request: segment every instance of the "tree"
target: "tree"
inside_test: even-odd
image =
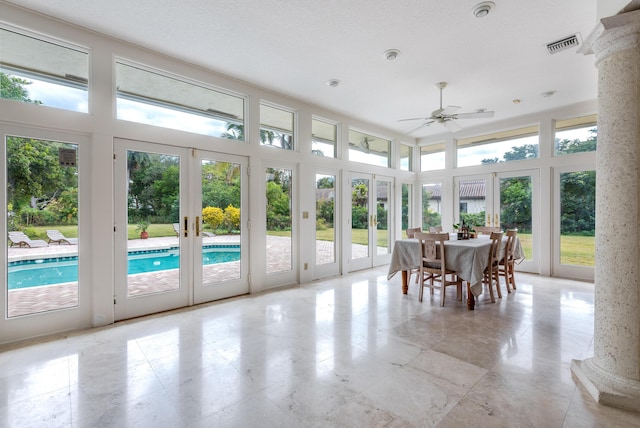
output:
[[[224,138],[244,141],[244,128],[243,124],[239,124],[231,122],[227,123],[227,131],[220,136]]]
[[[223,222],[227,228],[227,230],[230,234],[234,229],[240,229],[240,224],[241,218],[240,209],[230,205],[224,209],[224,220]]]
[[[33,83],[18,77],[8,75],[0,72],[0,98],[16,100],[29,103],[42,104],[42,102],[37,100],[30,100],[28,90],[24,87]]]

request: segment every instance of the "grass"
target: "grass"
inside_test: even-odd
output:
[[[576,266],[595,266],[595,237],[562,235],[561,240],[561,263]],[[29,226],[25,232],[33,239],[40,239],[47,240],[46,229],[58,229],[65,237],[74,238],[78,236],[78,230],[76,225],[60,225],[56,226]],[[148,229],[149,237],[158,237],[175,236],[172,224],[151,224]],[[519,233],[518,236],[523,247],[526,259],[531,260],[533,255],[532,244],[532,235]],[[352,229],[352,243],[366,245],[368,241],[368,229]],[[316,240],[334,241],[334,228],[328,228],[324,230],[316,231]],[[128,239],[139,239],[140,232],[136,230],[137,224],[130,224],[127,229]],[[379,233],[377,245],[381,247],[388,247],[387,233]],[[291,237],[291,231],[268,231],[267,234],[271,236],[278,236]]]

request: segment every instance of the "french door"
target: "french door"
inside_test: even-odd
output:
[[[456,177],[455,193],[457,213],[455,220],[456,224],[463,220],[470,225],[500,227],[504,230],[512,228],[518,228],[518,236],[525,254],[525,260],[518,265],[518,270],[530,272],[539,272],[539,200],[539,174],[537,170],[527,170],[523,171],[505,172],[475,176]]]
[[[553,275],[572,278],[576,278],[593,281],[595,264],[595,191],[596,173],[595,168],[586,166],[568,166],[554,169],[553,230]]]
[[[116,140],[114,144],[115,164],[115,275],[116,281],[114,301],[117,320],[178,308],[248,292],[246,245],[245,227],[241,219],[241,207],[247,207],[245,187],[246,159],[185,148],[126,140]]]
[[[393,178],[367,174],[351,173],[350,181],[351,199],[351,225],[350,271],[364,269],[389,263],[391,258],[392,238],[391,233],[393,221],[391,217],[393,212],[390,208],[393,204]]]

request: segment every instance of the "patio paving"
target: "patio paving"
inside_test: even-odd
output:
[[[78,306],[78,282],[11,290],[8,293],[8,316],[12,317]],[[177,289],[179,286],[177,269],[140,274],[129,275],[128,282],[129,296],[136,296]],[[78,256],[78,245],[51,244],[46,247],[28,248],[8,247],[8,261],[31,260],[60,257]],[[271,273],[292,270],[292,262],[290,238],[286,237],[267,236],[267,272]],[[220,263],[203,266],[203,277],[208,285],[240,277],[240,261]],[[166,237],[132,240],[128,242],[128,251],[176,248],[179,240],[173,236]],[[333,242],[325,241],[316,241],[317,263],[332,262],[334,257]],[[203,245],[212,244],[238,244],[241,237],[237,235],[223,235],[203,238]],[[357,245],[352,251],[355,256],[366,256],[367,246]]]

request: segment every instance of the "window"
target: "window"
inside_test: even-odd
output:
[[[442,188],[442,183],[427,183],[422,185],[422,229],[428,231],[431,226],[441,226],[442,224],[441,216],[442,196],[441,192]]]
[[[336,262],[336,253],[335,212],[336,186],[336,175],[316,174],[316,252],[316,265],[328,264]]]
[[[560,173],[560,263],[564,265],[582,266],[595,267],[595,226],[596,170],[585,170]]]
[[[84,113],[88,113],[88,52],[82,48],[53,40],[45,40],[43,36],[36,37],[0,27],[0,61],[1,97],[15,100]]]
[[[337,143],[338,125],[314,118],[312,121],[312,152],[314,155],[334,158],[336,157]]]
[[[554,152],[555,156],[581,152],[591,152],[596,151],[597,141],[597,115],[591,115],[565,120],[560,120],[555,122],[555,133]]]
[[[529,127],[480,136],[463,139],[457,141],[457,166],[460,167],[487,164],[534,158],[538,157],[539,136],[538,125]]]
[[[78,231],[79,208],[78,144],[13,136],[6,136],[7,203],[5,216],[10,245],[7,252],[7,271],[5,295],[7,299],[7,318],[75,307],[79,305],[79,272]],[[47,247],[47,241],[52,250],[43,252],[37,247]],[[33,248],[26,252],[24,247]]]
[[[280,108],[265,104],[260,104],[260,140],[262,145],[280,148],[286,150],[294,150],[294,113]]]
[[[412,196],[413,190],[412,184],[402,183],[401,193],[402,192],[401,199],[402,197],[401,206],[401,217],[403,234],[403,238],[406,237],[406,229],[413,226],[413,218],[412,214],[413,206],[413,200]]]
[[[353,130],[349,130],[349,160],[353,161],[377,166],[390,167],[390,153],[391,141]]]
[[[413,162],[413,147],[405,144],[400,144],[400,169],[404,171],[414,171]]]
[[[440,143],[420,147],[420,157],[421,171],[429,171],[434,170],[445,169],[445,143]]]
[[[207,88],[202,84],[192,83],[159,71],[118,61],[116,65],[116,77],[117,115],[118,119],[228,139],[244,141],[244,101],[242,97]]]

